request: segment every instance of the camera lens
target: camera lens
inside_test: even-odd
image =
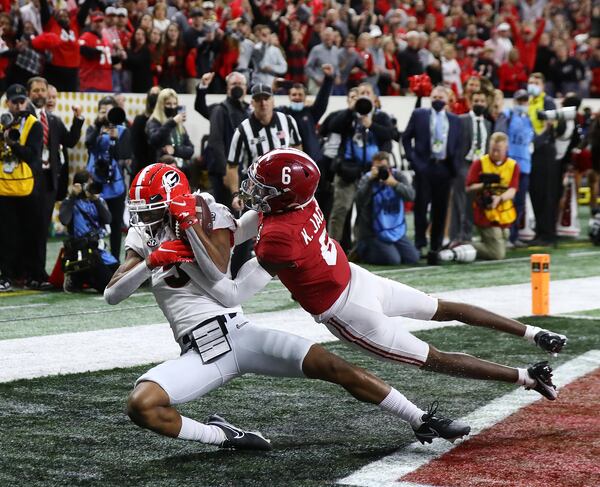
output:
[[[372,101],[369,98],[365,97],[362,97],[358,98],[355,104],[355,111],[361,115],[366,115],[372,111],[373,107]]]
[[[389,171],[386,167],[380,166],[378,169],[378,179],[383,181],[388,179],[389,175]]]

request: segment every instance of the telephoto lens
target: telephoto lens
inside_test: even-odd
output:
[[[387,168],[387,167],[380,166],[378,169],[378,179],[384,181],[388,179],[390,174],[388,169]]]

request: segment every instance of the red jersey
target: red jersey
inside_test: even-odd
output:
[[[338,242],[329,238],[323,214],[317,203],[313,201],[302,209],[284,213],[264,215],[258,233],[255,252],[258,259],[270,263],[282,264],[289,263],[295,266],[279,270],[278,275],[281,281],[305,310],[314,315],[321,314],[330,308],[346,288],[350,280],[350,268],[347,258]]]
[[[80,38],[78,43],[82,46],[86,46],[97,50],[101,53],[98,57],[90,58],[81,55],[80,78],[80,87],[81,91],[91,90],[91,89],[103,92],[108,92],[112,91],[112,62],[110,45],[102,38],[91,32],[86,32]]]

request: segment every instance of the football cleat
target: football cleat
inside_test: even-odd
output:
[[[273,450],[269,439],[264,438],[260,432],[253,432],[245,431],[234,426],[218,415],[214,414],[209,417],[207,421],[208,425],[218,426],[224,433],[227,439],[218,447],[225,449],[248,450],[255,450],[268,451]]]
[[[556,386],[552,382],[552,369],[546,360],[535,364],[528,368],[527,371],[531,378],[535,380],[537,384],[533,387],[526,387],[527,390],[533,389],[545,397],[550,400],[555,400],[557,396]]]
[[[567,336],[559,334],[545,330],[541,330],[535,335],[534,340],[536,345],[543,350],[547,352],[555,355],[561,352],[563,347],[567,344]]]
[[[432,443],[434,438],[442,438],[454,443],[455,440],[469,434],[471,429],[468,425],[459,421],[445,418],[435,414],[438,408],[438,403],[436,400],[428,409],[427,413],[422,416],[423,424],[417,429],[412,428],[417,439],[421,444],[428,443]]]

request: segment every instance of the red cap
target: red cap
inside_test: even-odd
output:
[[[90,14],[90,18],[91,22],[95,22],[102,21],[104,20],[104,16],[103,12],[99,11],[97,11]]]

